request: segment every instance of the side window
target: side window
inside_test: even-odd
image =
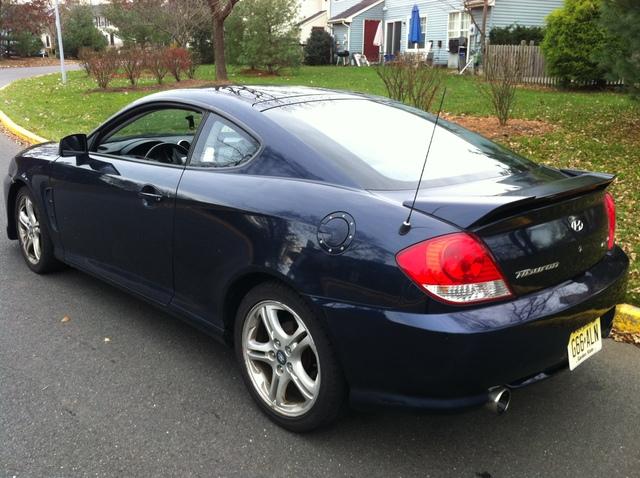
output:
[[[202,113],[186,109],[172,107],[152,110],[126,123],[112,131],[100,141],[96,148],[97,152],[107,154],[172,164],[184,164],[193,139],[202,119]]]
[[[226,167],[239,165],[252,158],[259,148],[259,143],[253,138],[237,126],[211,113],[207,119],[191,158],[190,165],[202,167]]]

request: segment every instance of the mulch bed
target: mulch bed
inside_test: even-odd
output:
[[[518,136],[537,136],[552,132],[557,128],[554,125],[538,120],[510,119],[506,126],[501,126],[496,117],[457,116],[444,113],[443,116],[446,120],[453,122],[493,140],[503,140]]]

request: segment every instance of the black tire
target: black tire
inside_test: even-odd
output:
[[[26,185],[17,192],[14,208],[15,227],[18,232],[18,239],[21,253],[28,267],[33,271],[39,274],[44,274],[59,269],[61,264],[54,256],[53,243],[50,236],[45,217],[38,204],[34,200]],[[34,260],[34,255],[30,257],[26,250],[24,240],[23,234],[21,234],[20,213],[20,209],[25,199],[31,202],[35,216],[38,222],[39,228],[39,236],[40,252],[38,260]]]
[[[288,430],[295,432],[307,432],[329,424],[335,420],[345,409],[347,387],[339,362],[325,330],[313,311],[299,295],[287,287],[277,282],[266,282],[255,287],[244,297],[238,309],[234,329],[234,341],[236,354],[245,383],[255,401],[264,413],[275,423]],[[243,332],[245,321],[250,320],[250,314],[256,306],[265,301],[276,301],[283,304],[296,313],[306,328],[313,341],[321,375],[320,384],[311,408],[299,416],[291,417],[280,413],[267,403],[255,386],[249,374],[243,351]]]

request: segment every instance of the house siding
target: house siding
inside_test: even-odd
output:
[[[345,45],[345,40],[348,30],[347,26],[340,24],[333,24],[333,34],[336,44],[337,50],[342,51],[346,49],[349,49],[348,45]]]
[[[491,15],[489,21],[490,28],[511,26],[509,25],[516,24],[526,26],[543,26],[546,18],[552,11],[563,6],[565,0],[496,0],[495,6],[491,8]]]
[[[449,0],[445,2],[438,0],[419,1],[413,0],[387,0],[386,4],[387,8],[384,21],[402,21],[401,51],[405,51],[407,46],[408,32],[408,19],[411,15],[411,12],[414,5],[418,6],[421,15],[427,15],[427,24],[426,41],[433,41],[434,63],[442,65],[447,64],[449,56],[448,50],[447,39],[448,19],[449,13],[453,11],[462,10],[462,1],[456,0]],[[438,48],[438,41],[442,41],[442,48]]]
[[[381,3],[360,14],[360,15],[355,16],[351,24],[351,32],[350,51],[354,53],[362,53],[363,51],[364,20],[383,20],[384,14],[383,8],[385,3]]]
[[[340,24],[333,24],[333,33],[340,49],[344,49],[344,34],[350,31],[348,49],[352,52],[362,52],[364,19],[379,19],[383,21],[385,42],[387,22],[402,21],[401,38],[401,52],[407,50],[408,22],[413,6],[417,5],[422,15],[427,15],[427,25],[426,40],[433,43],[434,64],[447,65],[450,61],[450,55],[448,51],[448,21],[449,13],[463,10],[463,0],[386,0],[384,4],[378,5],[355,17],[350,28]],[[554,10],[563,6],[564,0],[495,0],[495,5],[490,7],[488,13],[488,30],[497,27],[503,27],[515,24],[530,26],[543,26],[547,16]],[[334,16],[357,4],[360,0],[331,0],[331,15]],[[482,22],[482,8],[474,9],[472,13],[478,24]],[[472,48],[480,41],[479,34],[472,38]],[[442,42],[442,47],[438,49],[438,42]],[[382,9],[386,6],[386,11]]]

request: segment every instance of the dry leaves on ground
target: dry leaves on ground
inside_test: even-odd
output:
[[[614,329],[611,332],[610,336],[614,341],[618,342],[622,342],[636,345],[636,346],[640,347],[640,333],[633,333],[619,332]]]

